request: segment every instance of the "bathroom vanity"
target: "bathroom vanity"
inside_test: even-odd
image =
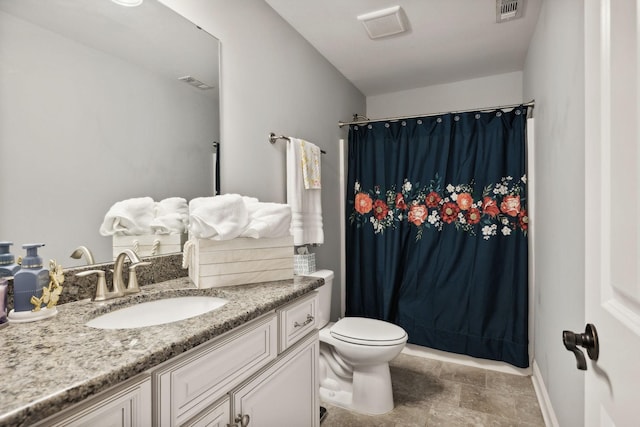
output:
[[[323,284],[322,278],[296,277],[291,280],[209,289],[195,289],[189,279],[183,278],[144,287],[141,294],[99,304],[85,300],[61,305],[57,316],[48,321],[11,325],[2,332],[6,348],[0,349],[0,369],[6,377],[0,384],[0,425],[34,425],[213,426],[287,425],[296,426],[319,426],[318,373],[317,288]],[[221,297],[229,301],[225,306],[193,318],[166,324],[134,329],[107,330],[90,328],[84,324],[100,313],[108,311],[111,304],[119,305],[149,300],[182,295],[204,295]]]

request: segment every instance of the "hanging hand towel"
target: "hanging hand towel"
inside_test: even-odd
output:
[[[301,163],[303,175],[304,189],[321,189],[321,151],[319,147],[314,144],[300,139],[301,145]]]
[[[272,238],[288,236],[291,234],[290,228],[291,224],[291,209],[289,205],[284,204],[260,202],[256,199],[244,197],[245,205],[249,214],[249,219],[250,223],[241,235],[241,237],[260,238]]]
[[[143,235],[151,233],[151,229],[150,224],[155,215],[155,203],[151,197],[142,197],[123,200],[115,203],[108,211],[100,227],[99,231],[102,236],[121,235]]]
[[[287,202],[290,206],[292,215],[291,226],[291,232],[294,238],[294,245],[298,246],[308,244],[320,244],[324,243],[324,236],[322,219],[321,190],[318,188],[305,189],[304,183],[302,163],[302,155],[303,149],[301,140],[295,138],[291,138],[287,146]]]
[[[186,200],[180,197],[168,198],[156,203],[155,208],[155,217],[150,224],[151,230],[153,234],[180,234],[185,233],[187,229],[189,209]]]
[[[242,196],[235,194],[225,194],[220,196],[196,198],[190,201],[189,206],[189,230],[193,237],[215,240],[229,240],[240,236],[249,223],[248,213]]]

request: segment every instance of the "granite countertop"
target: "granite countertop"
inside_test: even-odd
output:
[[[141,293],[100,303],[84,300],[58,305],[58,313],[54,318],[28,323],[12,324],[0,330],[2,341],[0,348],[0,426],[19,426],[32,424],[97,393],[128,379],[276,308],[322,285],[324,279],[296,276],[291,280],[198,290],[188,278],[181,278],[142,287]],[[164,297],[189,295],[217,296],[229,300],[223,307],[196,317],[167,324],[134,329],[105,330],[90,328],[84,323],[98,315],[120,307]]]

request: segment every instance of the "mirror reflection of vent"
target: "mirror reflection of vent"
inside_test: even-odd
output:
[[[499,23],[518,18],[522,17],[523,9],[523,4],[524,0],[496,0],[496,22]]]
[[[199,89],[204,90],[212,89],[213,87],[206,84],[190,76],[184,76],[177,79],[184,82]]]

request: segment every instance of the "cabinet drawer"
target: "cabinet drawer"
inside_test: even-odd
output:
[[[277,311],[278,313],[280,325],[279,332],[279,353],[285,350],[302,338],[308,333],[316,328],[317,324],[317,313],[319,301],[317,291],[313,291]]]
[[[152,377],[154,384],[154,407],[155,425],[164,426],[176,426],[182,424],[222,397],[229,390],[263,367],[277,356],[277,316],[272,313],[240,329],[218,339],[213,342],[197,348],[179,357],[174,361],[154,371]]]

